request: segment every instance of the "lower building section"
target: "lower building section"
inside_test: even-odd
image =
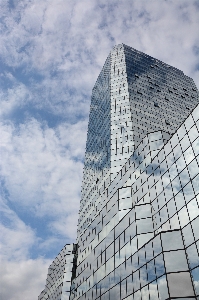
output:
[[[147,134],[134,152],[112,181],[105,185],[99,190],[95,190],[85,210],[84,228],[78,237],[78,258],[74,294],[72,299],[108,299],[112,300],[123,299],[149,300],[154,299],[199,299],[199,105],[165,145],[163,131],[158,131]]]
[[[101,277],[96,278],[96,281],[92,289],[90,289],[83,295],[76,298],[83,299],[113,299],[171,299],[192,298],[196,299],[196,294],[198,294],[198,284],[199,266],[190,271],[187,258],[190,250],[190,245],[187,249],[184,246],[182,230],[175,230],[173,231],[161,232],[152,239],[131,256],[128,252],[132,249],[133,245],[124,246],[118,256],[117,261],[112,260],[112,265],[116,267],[107,276],[103,276],[110,271],[104,266],[103,270],[99,270],[105,274],[100,275],[105,277],[98,281]],[[196,256],[191,258],[197,264],[198,257]]]
[[[66,244],[52,263],[49,267],[46,282],[45,289],[41,293],[38,298],[38,300],[68,300],[71,292],[71,279],[75,278],[76,274],[76,260],[77,244]]]

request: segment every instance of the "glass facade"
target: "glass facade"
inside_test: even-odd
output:
[[[78,254],[75,287],[70,299],[187,299],[199,297],[199,141],[199,95],[193,80],[186,76],[180,71],[123,44],[117,46],[111,51],[97,80],[92,93],[85,159],[77,238],[78,246]]]
[[[71,289],[71,278],[75,277],[74,267],[76,264],[76,255],[74,255],[76,252],[77,248],[76,244],[66,244],[65,246],[60,252],[49,267],[46,282],[45,288],[41,293],[38,298],[38,300],[56,300],[68,300],[70,295]]]
[[[83,177],[77,236],[77,248],[73,252],[72,274],[70,293],[70,299],[102,300],[131,299],[139,300],[172,299],[199,299],[199,93],[192,79],[186,76],[179,70],[121,43],[113,48],[108,57],[97,80],[92,92]],[[49,298],[39,298],[39,300],[48,299],[63,299],[49,296]]]

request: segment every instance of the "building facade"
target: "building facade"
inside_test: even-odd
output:
[[[199,206],[199,156],[199,120],[199,96],[194,82],[181,71],[123,44],[115,47],[108,57],[92,91],[85,159],[77,238],[78,246],[78,255],[74,294],[71,299],[174,299],[199,297]]]
[[[150,300],[154,299],[199,299],[199,107],[199,93],[192,79],[186,76],[179,70],[123,44],[114,47],[108,56],[92,92],[87,138],[77,236],[77,248],[71,269],[72,273],[70,292],[70,300],[95,299],[111,300],[122,299]],[[40,298],[38,300],[63,298],[48,298]]]
[[[77,248],[76,244],[66,244],[57,256],[49,267],[46,282],[45,289],[39,294],[38,300],[68,300],[70,295],[71,287],[71,280],[75,276],[75,272],[74,267],[76,264],[76,257],[75,253],[77,252]]]

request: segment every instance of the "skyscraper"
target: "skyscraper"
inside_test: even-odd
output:
[[[199,243],[199,211],[198,207],[199,179],[198,157],[199,149],[198,129],[199,107],[193,110],[199,102],[198,93],[194,82],[181,71],[123,44],[117,46],[111,51],[97,80],[92,92],[85,158],[82,193],[78,226],[78,254],[75,299],[162,299],[188,297],[196,297],[199,293],[199,261],[198,257]]]
[[[77,237],[78,248],[77,269],[74,262],[70,299],[137,299],[198,299],[199,295],[199,134],[199,94],[192,79],[186,76],[179,70],[123,44],[113,48],[107,59],[97,80],[92,92],[86,148]]]

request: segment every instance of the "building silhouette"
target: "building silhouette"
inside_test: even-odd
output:
[[[199,133],[199,94],[193,80],[185,75],[179,70],[123,44],[114,47],[107,59],[97,80],[92,92],[87,139],[77,235],[77,249],[73,263],[70,299],[137,299],[198,299],[199,295]],[[61,293],[59,298],[39,298],[42,299],[65,299]]]

